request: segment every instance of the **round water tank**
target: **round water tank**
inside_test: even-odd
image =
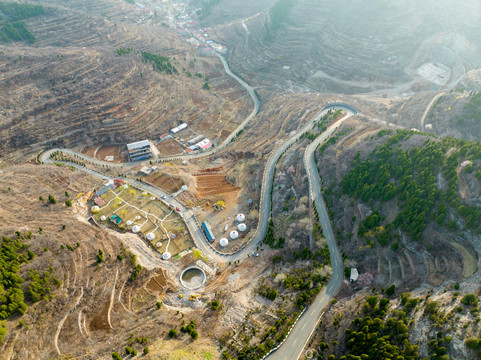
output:
[[[134,226],[133,226],[131,230],[132,230],[133,233],[138,233],[140,230],[140,226],[136,225]]]
[[[98,213],[100,209],[99,206],[96,205],[92,207],[91,210],[93,213]]]
[[[128,187],[127,183],[126,185],[125,183],[123,186],[124,189],[127,189]]]
[[[164,252],[162,255],[162,259],[165,260],[170,260],[171,256],[172,255],[168,252]]]
[[[146,237],[147,240],[151,241],[155,239],[155,237],[154,233],[151,232],[147,234]]]
[[[221,238],[219,244],[220,242],[220,246],[225,247],[229,244],[227,243],[229,243],[227,238]]]
[[[162,242],[158,241],[156,244],[156,247],[161,247],[162,246]]]
[[[230,238],[233,240],[237,239],[239,235],[238,236],[238,232],[234,230],[235,231],[231,231],[230,234]]]
[[[141,219],[141,216],[137,215],[135,218],[136,221]]]
[[[127,226],[130,226],[134,223],[130,220],[127,220],[126,223]]]
[[[187,191],[188,187],[185,185],[183,185],[181,189],[184,191]]]
[[[239,222],[244,222],[245,220],[245,215],[241,213],[236,216],[236,220]]]
[[[247,227],[245,223],[242,223],[238,225],[238,230],[242,232],[246,231]]]
[[[101,221],[106,221],[107,219],[108,218],[104,215],[103,214],[100,218]]]

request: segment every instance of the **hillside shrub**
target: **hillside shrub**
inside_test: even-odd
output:
[[[477,338],[471,337],[465,340],[465,342],[466,347],[467,347],[474,350],[478,349],[479,343],[479,339]]]
[[[461,303],[465,305],[472,306],[476,306],[478,303],[478,298],[473,294],[465,294],[461,300]]]

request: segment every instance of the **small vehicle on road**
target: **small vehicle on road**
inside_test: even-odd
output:
[[[259,255],[259,253],[255,252],[253,252],[253,256],[258,257]]]
[[[176,207],[176,211],[179,212],[181,211],[180,208]]]
[[[161,195],[161,199],[166,199],[166,195]]]

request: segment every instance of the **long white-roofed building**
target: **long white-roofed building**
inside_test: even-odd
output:
[[[153,157],[153,155],[151,149],[149,140],[144,140],[136,142],[128,144],[127,143],[127,147],[129,155],[129,160],[132,161],[136,161],[148,159]]]

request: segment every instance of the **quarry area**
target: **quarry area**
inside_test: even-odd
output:
[[[187,0],[110,0],[1,2],[0,7],[0,285],[0,358],[5,360],[130,359],[192,360],[379,359],[384,348],[396,359],[480,359],[481,337],[479,306],[481,270],[481,71],[479,2],[441,6],[430,0],[420,3],[413,0],[334,3],[324,0]]]

